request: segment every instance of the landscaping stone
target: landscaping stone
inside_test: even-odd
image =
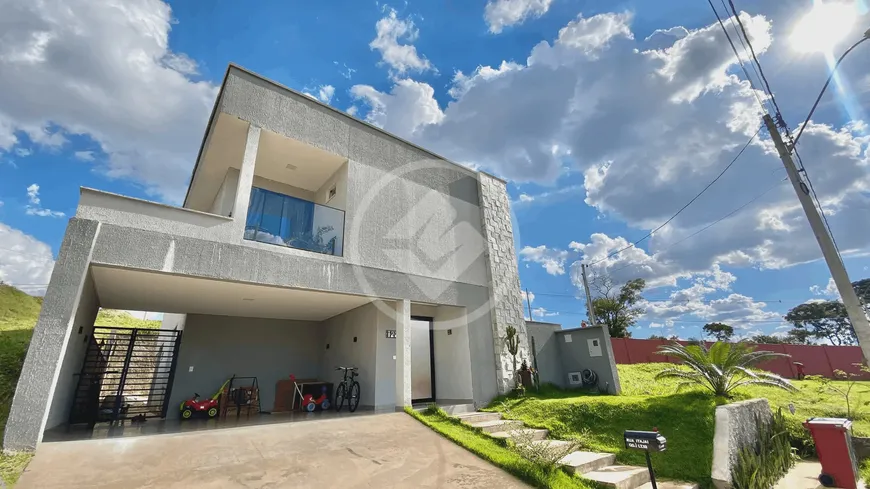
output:
[[[852,442],[853,448],[856,458],[860,461],[870,457],[870,438],[858,437],[852,436]]]
[[[732,487],[731,472],[737,461],[739,452],[742,448],[756,443],[758,435],[757,422],[757,417],[768,420],[773,419],[767,399],[754,399],[716,407],[715,415],[715,428],[713,446],[712,477],[714,486],[720,489],[727,489]]]

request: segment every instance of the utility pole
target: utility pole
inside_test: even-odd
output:
[[[531,304],[531,298],[529,293],[528,288],[525,289],[526,293],[526,300],[528,308],[529,316],[530,321],[533,321],[532,311]]]
[[[596,327],[597,323],[595,316],[593,307],[593,303],[587,277],[587,265],[581,263],[581,274],[586,296],[587,306],[589,318],[592,325]]]
[[[786,170],[790,181],[793,186],[822,252],[825,260],[845,306],[851,323],[859,342],[865,361],[870,365],[870,325],[840,257],[816,207],[809,194],[809,188],[802,180],[799,172],[795,166],[789,149],[783,141],[779,132],[770,115],[765,114],[764,121]]]

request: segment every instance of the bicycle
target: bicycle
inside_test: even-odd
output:
[[[339,384],[335,394],[335,410],[340,412],[346,400],[348,403],[348,408],[350,412],[354,412],[358,406],[360,398],[360,384],[354,378],[360,374],[357,373],[358,367],[336,367],[336,370],[344,370],[343,380]],[[350,372],[350,379],[347,378]]]

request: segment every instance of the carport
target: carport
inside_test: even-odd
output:
[[[218,280],[133,269],[91,265],[76,315],[77,323],[69,342],[46,426],[47,441],[74,438],[81,430],[66,431],[72,407],[82,391],[83,365],[91,365],[95,340],[103,341],[108,332],[92,325],[98,307],[159,312],[165,313],[160,337],[179,336],[177,348],[165,347],[153,364],[155,386],[145,386],[154,417],[161,417],[157,406],[162,405],[167,418],[150,420],[127,433],[99,428],[87,437],[126,436],[132,433],[148,434],[227,426],[252,425],[311,418],[285,414],[255,414],[255,419],[227,420],[223,422],[198,422],[185,426],[179,419],[179,405],[195,393],[210,398],[230,376],[257,377],[260,409],[268,413],[286,409],[288,391],[278,388],[279,381],[285,386],[292,374],[298,379],[317,379],[337,386],[342,377],[335,366],[358,366],[361,389],[360,411],[376,412],[396,410],[396,332],[401,317],[395,301],[379,298]],[[455,327],[465,312],[460,308],[411,303],[408,319],[416,326],[428,327],[428,335],[412,332],[411,368],[415,388],[425,400],[446,399],[456,403],[472,402],[467,328]],[[134,359],[142,355],[139,349],[128,355]],[[145,410],[130,409],[131,415]],[[439,330],[442,323],[452,327]],[[328,417],[332,412],[314,414]]]

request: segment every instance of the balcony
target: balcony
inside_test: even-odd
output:
[[[345,211],[317,204],[313,202],[256,187],[253,187],[246,222],[244,239],[337,256],[343,256],[343,240]]]

